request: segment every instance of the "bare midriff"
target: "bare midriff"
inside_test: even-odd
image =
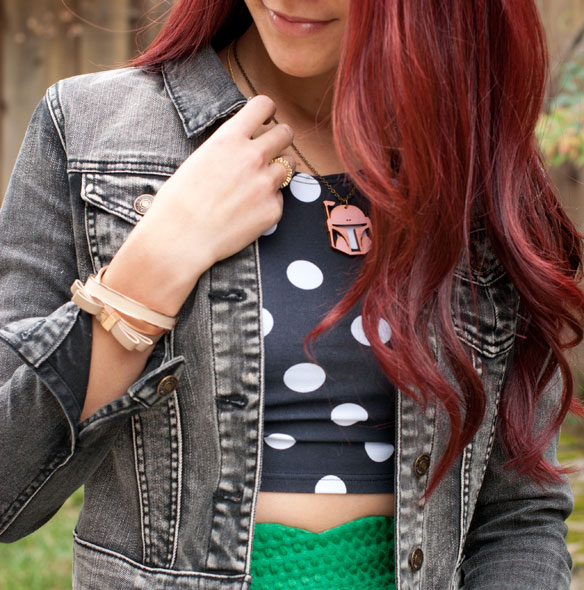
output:
[[[385,516],[390,517],[394,515],[394,494],[320,494],[302,493],[260,492],[257,506],[256,523],[276,523],[307,530],[314,532],[320,532],[366,516]]]

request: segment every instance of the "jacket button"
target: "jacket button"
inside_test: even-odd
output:
[[[429,468],[430,462],[430,455],[426,454],[422,454],[417,457],[414,463],[414,471],[416,476],[421,477],[427,474]]]
[[[423,563],[424,557],[422,549],[420,547],[416,547],[410,555],[409,564],[413,571],[419,571],[421,568]]]
[[[142,194],[134,199],[133,206],[134,210],[140,215],[144,215],[148,211],[151,206],[154,199],[153,195],[149,194]]]
[[[171,375],[163,378],[159,383],[157,387],[157,394],[162,397],[170,394],[174,392],[178,385],[178,380],[175,376]]]

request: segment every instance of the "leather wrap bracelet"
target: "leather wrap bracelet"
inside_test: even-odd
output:
[[[135,350],[141,352],[146,350],[160,339],[164,333],[174,328],[177,319],[151,309],[103,284],[102,279],[107,266],[101,269],[97,274],[88,278],[84,285],[78,278],[71,286],[72,300],[77,306],[90,314],[95,316],[105,330],[110,333],[123,347],[130,351]],[[137,320],[147,325],[136,327],[128,317]]]

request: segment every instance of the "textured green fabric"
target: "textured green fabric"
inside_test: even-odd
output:
[[[305,530],[277,524],[258,523],[255,527],[251,567],[252,579],[251,590],[290,590],[294,589],[325,590],[395,590],[394,523],[392,518],[374,516],[362,518],[319,533],[313,533]]]

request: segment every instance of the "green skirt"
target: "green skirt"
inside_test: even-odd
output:
[[[395,590],[394,533],[394,518],[374,516],[359,519],[319,533],[313,533],[305,530],[277,524],[257,523],[255,527],[251,567],[252,581],[251,590],[285,590],[298,589],[321,590]]]

